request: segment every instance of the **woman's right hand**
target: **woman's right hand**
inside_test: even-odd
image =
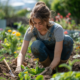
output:
[[[21,66],[17,67],[16,68],[16,69],[14,73],[18,73],[17,74],[21,72],[22,70],[21,71]]]

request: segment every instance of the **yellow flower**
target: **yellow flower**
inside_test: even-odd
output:
[[[8,32],[12,32],[12,30],[8,30]]]
[[[23,40],[20,41],[23,42]]]
[[[29,72],[27,71],[23,73],[27,74]]]
[[[39,61],[39,58],[35,58],[34,61]]]
[[[76,47],[76,49],[79,49],[80,47],[78,47],[80,46]]]
[[[8,42],[7,44],[6,42],[6,46],[9,46]]]
[[[16,52],[15,50],[14,55]]]
[[[17,31],[16,36],[20,36],[22,34],[18,32]]]
[[[17,31],[13,31],[12,34],[15,34],[16,32]]]
[[[20,38],[17,39],[20,40]]]

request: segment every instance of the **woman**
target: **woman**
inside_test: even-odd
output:
[[[49,21],[51,13],[49,9],[45,4],[44,2],[37,2],[33,9],[31,13],[30,22],[29,20],[30,26],[28,29],[25,34],[24,39],[22,46],[21,52],[20,52],[18,57],[17,60],[17,67],[15,71],[17,73],[19,73],[21,70],[21,65],[25,56],[26,52],[28,48],[29,43],[32,37],[36,37],[36,41],[33,42],[31,46],[31,50],[33,54],[37,59],[38,57],[40,62],[44,67],[48,67],[45,69],[49,70],[45,73],[49,74],[53,73],[52,72],[59,63],[65,63],[69,58],[73,48],[73,41],[71,37],[67,35],[64,35],[63,28],[61,27],[62,26],[54,22]]]

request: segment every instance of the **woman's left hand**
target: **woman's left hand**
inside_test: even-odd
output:
[[[43,75],[51,75],[53,71],[50,67],[46,67],[45,70],[40,74]]]

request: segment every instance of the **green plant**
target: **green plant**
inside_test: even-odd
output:
[[[0,9],[0,19],[4,19],[5,18],[5,14],[3,10]]]
[[[34,70],[34,68],[23,67],[25,66],[21,65],[21,68],[25,70],[24,71],[19,73],[19,76],[20,80],[23,80],[21,79],[25,80],[32,80],[31,78],[32,76],[35,77],[34,76],[39,74],[45,69],[43,68],[39,68],[38,65],[38,59],[34,59],[37,60],[35,62],[36,66]],[[40,80],[38,79],[43,80],[43,76],[39,76],[41,75],[37,76],[36,80]],[[25,75],[26,75],[26,79],[25,79]],[[36,79],[34,79],[34,80],[35,80]]]
[[[26,31],[29,26],[30,25],[25,25],[21,23],[23,22],[17,22],[13,24],[18,26],[17,29],[22,35],[24,35]]]
[[[5,57],[2,57],[0,60],[0,62],[4,60],[2,59],[5,59]]]
[[[77,60],[71,61],[69,59],[69,65],[65,64],[62,64],[58,67],[65,67],[70,70],[69,72],[59,73],[53,74],[52,79],[55,80],[80,80],[80,72],[78,72],[72,71],[72,66],[75,62],[80,61],[79,59],[75,59]]]
[[[30,68],[26,67],[22,69],[26,69],[24,71],[26,70],[27,71],[31,74],[36,75],[40,73],[45,69],[43,68],[39,68],[38,65],[38,61],[36,60],[35,62],[36,66],[34,70],[34,68]]]
[[[59,73],[53,75],[52,78],[54,80],[80,80],[80,72],[76,72],[72,71],[71,72]]]
[[[31,78],[29,74],[27,73],[29,72],[20,72],[18,75],[20,79],[21,80],[31,80]]]
[[[29,12],[28,11],[27,9],[24,9],[17,11],[16,14],[19,18],[20,17],[27,16],[25,15]]]
[[[51,8],[51,4],[52,0],[39,0],[37,1],[42,1],[50,8]]]
[[[4,11],[3,12],[5,13],[5,18],[9,18],[15,15],[15,9],[11,6],[8,5],[10,0],[6,0],[4,5],[0,0],[0,9]]]
[[[16,52],[17,45],[19,41],[18,39],[21,34],[19,32],[13,31],[13,32],[10,30],[9,29],[7,34],[6,32],[7,36],[4,40],[4,43],[1,44],[4,48],[5,51],[10,54],[14,54],[15,50]]]
[[[43,75],[38,75],[35,80],[43,80]]]
[[[6,32],[5,31],[5,30],[1,31],[0,32],[0,40],[4,40],[7,36]]]
[[[75,1],[77,0],[70,1],[68,0],[64,1],[66,0],[53,0],[53,2],[51,4],[51,9],[56,11],[57,12],[58,12],[64,16],[66,16],[66,13],[70,12],[72,17],[76,20],[77,20],[78,23],[80,23],[79,9],[77,8],[80,8],[79,4],[80,2],[79,0]],[[79,13],[77,14],[75,16],[75,13]],[[75,4],[75,5],[74,6],[74,4]],[[70,6],[72,7],[69,7]]]
[[[69,65],[65,64],[62,64],[58,67],[65,67],[69,69],[71,72],[72,70],[72,65],[76,62],[80,61],[79,59],[76,59],[72,61],[69,60]]]
[[[74,44],[74,49],[76,53],[76,54],[72,57],[76,59],[76,58],[80,57],[80,55],[78,54],[80,51],[80,46],[79,41],[75,41]]]
[[[6,78],[2,77],[0,77],[0,80],[6,80]]]

